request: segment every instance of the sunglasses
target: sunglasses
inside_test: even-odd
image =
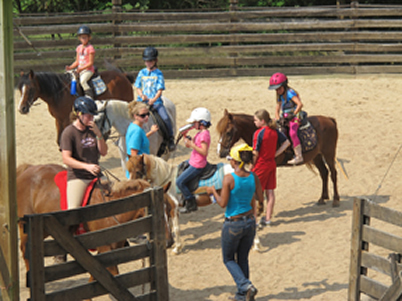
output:
[[[150,115],[150,114],[148,111],[147,113],[141,114],[135,114],[138,116],[142,118],[144,118]]]

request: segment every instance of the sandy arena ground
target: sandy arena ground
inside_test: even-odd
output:
[[[346,170],[348,179],[338,170],[338,181],[341,204],[338,208],[332,208],[332,200],[323,206],[315,205],[321,193],[321,182],[319,177],[304,166],[278,169],[278,184],[274,217],[272,226],[259,231],[263,252],[251,252],[250,257],[251,280],[259,290],[256,301],[309,300],[347,300],[350,254],[351,220],[353,199],[360,196],[369,197],[387,207],[402,211],[402,191],[401,180],[402,154],[398,153],[401,145],[402,107],[400,103],[402,92],[402,80],[400,76],[384,75],[366,76],[290,77],[290,85],[300,93],[306,111],[311,115],[324,115],[334,117],[338,125],[339,134],[337,157]],[[227,300],[236,291],[234,282],[222,262],[220,242],[220,234],[224,210],[213,204],[189,215],[182,215],[180,219],[181,232],[185,247],[183,253],[177,256],[168,251],[168,269],[171,301]],[[216,154],[218,138],[215,127],[225,108],[232,112],[253,114],[257,109],[265,108],[273,115],[275,105],[274,92],[267,90],[268,78],[238,78],[234,79],[167,80],[165,93],[176,105],[178,127],[184,125],[193,108],[204,105],[211,111],[213,124],[211,128],[212,142],[208,161],[215,163],[222,161]],[[56,132],[53,118],[49,114],[45,103],[39,99],[27,117],[16,112],[17,163],[30,163],[34,164],[61,163],[61,155],[56,144]],[[112,142],[108,142],[110,153],[100,161],[102,165],[121,178],[122,174],[117,148]],[[189,151],[181,144],[169,162],[176,164],[189,157]],[[25,287],[25,267],[20,260],[21,300],[29,298],[29,291]],[[15,92],[16,108],[19,100],[19,92]],[[401,235],[400,229],[392,229],[394,234]],[[108,295],[95,300],[111,300]],[[387,251],[378,248],[378,252],[387,255]],[[387,230],[389,226],[383,225],[382,229]],[[332,196],[332,183],[329,187]],[[380,184],[377,194],[373,196]]]

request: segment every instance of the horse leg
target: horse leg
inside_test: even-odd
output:
[[[332,206],[335,207],[339,207],[340,205],[340,198],[338,193],[337,184],[337,172],[335,164],[335,160],[336,159],[332,158],[328,160],[326,159],[327,164],[329,168],[333,185],[334,193],[333,198],[333,202]]]
[[[26,269],[26,287],[30,287],[29,279],[28,277],[28,273],[30,269],[29,261],[26,255],[26,251],[28,238],[28,235],[24,233],[24,223],[20,221],[18,224],[19,228],[20,238],[20,248],[23,259],[25,263]]]
[[[125,137],[121,136],[121,138],[120,136],[117,143],[118,147],[118,148],[120,155],[121,160],[121,164],[124,174],[126,174],[127,173],[126,160],[125,160],[127,156],[126,151],[126,144]]]
[[[173,254],[177,255],[182,252],[183,246],[180,235],[179,214],[178,216],[179,210],[178,212],[179,207],[178,205],[174,208],[174,212],[172,220],[173,227],[173,231],[175,238],[175,245],[172,251],[174,253]]]
[[[257,233],[257,231],[256,231],[254,239],[253,248],[254,252],[255,251],[261,252],[262,250],[262,245],[260,241],[259,237]]]
[[[313,160],[315,165],[319,171],[322,181],[322,192],[321,197],[318,201],[318,204],[321,205],[325,204],[325,199],[329,199],[328,190],[328,170],[326,166],[325,165],[323,158],[321,154],[318,154]]]

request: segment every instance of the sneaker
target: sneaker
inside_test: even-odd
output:
[[[258,291],[253,285],[250,285],[248,289],[246,295],[246,299],[244,300],[249,301],[255,301],[255,298],[253,298],[257,295]]]
[[[260,223],[261,226],[270,226],[271,224],[271,220],[269,220],[267,221],[265,216],[261,218]]]

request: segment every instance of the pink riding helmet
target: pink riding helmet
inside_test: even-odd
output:
[[[275,90],[282,86],[287,84],[288,82],[288,80],[285,74],[281,73],[276,73],[272,75],[269,82],[269,86],[268,89],[272,90],[276,89]]]

